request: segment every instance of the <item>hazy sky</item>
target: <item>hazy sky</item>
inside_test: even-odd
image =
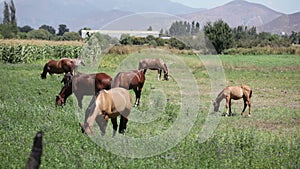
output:
[[[248,2],[252,2],[261,4],[266,6],[276,11],[281,12],[287,14],[295,13],[296,12],[300,12],[300,1],[298,0],[247,0]],[[203,8],[210,9],[219,6],[223,5],[233,0],[171,0],[171,1],[180,3],[191,7],[199,8]]]

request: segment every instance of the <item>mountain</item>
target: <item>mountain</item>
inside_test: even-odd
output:
[[[202,25],[206,24],[209,21],[213,22],[219,19],[221,19],[225,22],[229,24],[230,27],[235,27],[240,25],[249,26],[259,26],[269,22],[278,17],[282,15],[282,13],[277,12],[264,6],[260,4],[255,3],[251,3],[244,0],[234,0],[224,5],[211,9],[194,13],[186,14],[181,16],[189,20],[190,21],[197,21]]]
[[[66,24],[72,30],[76,31],[84,27],[89,27],[93,29],[99,29],[105,24],[117,18],[135,13],[150,12],[167,13],[175,15],[203,10],[184,6],[184,5],[167,0],[153,0],[149,1],[133,0],[60,0],[49,0],[45,1],[37,0],[15,0],[15,4],[17,11],[17,17],[19,26],[29,25],[32,27],[37,28],[44,24],[56,27],[60,24]]]
[[[257,31],[262,31],[269,32],[275,34],[279,34],[283,32],[289,34],[293,31],[296,32],[300,32],[300,12],[296,12],[298,13],[290,14],[288,15],[284,14],[277,18],[257,28],[259,30]]]

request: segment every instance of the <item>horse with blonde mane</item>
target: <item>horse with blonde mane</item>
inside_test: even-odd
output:
[[[154,70],[158,70],[158,80],[161,80],[161,76],[162,70],[164,73],[164,80],[169,80],[169,74],[167,65],[164,63],[162,59],[158,58],[147,58],[139,61],[139,65],[138,69],[141,70],[143,70],[144,74],[146,74],[147,69]]]
[[[131,110],[132,104],[132,98],[127,89],[121,88],[113,88],[109,90],[101,90],[94,102],[92,99],[92,104],[90,109],[93,112],[88,112],[86,119],[84,124],[80,124],[83,133],[92,134],[94,133],[92,128],[95,121],[98,125],[100,129],[102,136],[105,135],[107,124],[110,117],[113,127],[113,137],[115,136],[118,126],[117,121],[117,117],[121,115],[120,121],[119,132],[120,134],[124,134],[125,132],[129,114]]]
[[[243,98],[244,103],[244,107],[241,113],[242,116],[248,104],[249,108],[249,112],[248,115],[250,118],[251,114],[251,103],[250,99],[252,95],[252,89],[248,86],[244,84],[243,84],[239,86],[229,86],[222,90],[218,95],[214,102],[213,101],[214,110],[216,113],[219,109],[220,103],[223,99],[226,99],[226,112],[225,116],[231,115],[232,114],[231,109],[231,99],[238,100],[242,98]]]
[[[53,73],[60,74],[65,73],[65,74],[69,72],[73,75],[74,73],[74,69],[75,63],[71,60],[73,59],[63,58],[59,60],[51,60],[47,62],[44,66],[43,71],[41,75],[42,80],[43,79],[46,79],[47,72],[48,73],[51,75],[55,74]]]

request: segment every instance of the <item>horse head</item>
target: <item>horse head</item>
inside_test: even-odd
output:
[[[80,61],[81,65],[85,66],[85,63],[83,59],[80,59]]]
[[[57,106],[61,106],[64,105],[66,100],[64,100],[66,99],[60,96],[62,95],[58,95],[57,97],[56,95],[56,104]]]
[[[68,85],[72,80],[73,75],[69,72],[68,73],[64,75],[63,80],[62,78],[61,83],[64,83],[64,85]]]
[[[219,110],[220,103],[216,102],[218,101],[213,101],[214,111],[214,112],[218,112]]]
[[[168,72],[165,72],[164,75],[164,79],[168,81],[169,80],[169,76]]]

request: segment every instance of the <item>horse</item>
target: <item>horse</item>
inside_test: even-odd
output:
[[[243,98],[244,103],[244,107],[241,113],[242,117],[247,105],[249,106],[249,111],[248,115],[250,118],[251,114],[251,103],[250,99],[252,96],[252,89],[248,86],[244,84],[243,84],[239,86],[228,86],[221,91],[218,95],[216,99],[213,102],[214,110],[216,113],[219,109],[220,102],[225,98],[226,100],[226,113],[225,115],[227,116],[232,114],[231,109],[231,99],[238,100],[242,98]]]
[[[83,59],[81,58],[73,58],[72,60],[74,63],[74,72],[77,73],[78,73],[78,68],[80,65],[85,66],[85,63]]]
[[[57,61],[55,60],[51,60],[47,62],[44,66],[43,71],[41,75],[42,80],[43,79],[46,79],[47,72],[48,73],[51,75],[55,73],[58,74],[66,73],[70,72],[73,76],[75,63],[71,60],[73,59],[64,58]]]
[[[145,80],[146,79],[144,74],[143,71],[137,70],[131,70],[133,71],[125,72],[120,72],[114,77],[112,85],[112,88],[119,87],[125,88],[125,89],[129,90],[133,89],[135,93],[136,99],[135,103],[135,107],[140,105],[140,99],[142,90]]]
[[[65,104],[67,99],[73,92],[77,99],[79,108],[82,108],[82,100],[84,95],[97,95],[100,90],[105,89],[109,90],[111,88],[111,84],[112,78],[108,75],[105,73],[87,74],[79,73],[74,76],[69,75],[71,74],[66,74],[63,79],[68,79],[70,80],[66,80],[65,84],[62,88],[58,96],[56,96],[56,105],[61,106]]]
[[[29,157],[26,165],[26,169],[38,169],[41,163],[41,158],[43,150],[42,142],[42,138],[43,132],[41,131],[39,132],[37,132],[33,142],[33,145],[31,150],[30,157]]]
[[[131,110],[132,104],[132,97],[126,89],[122,88],[113,88],[109,90],[101,90],[92,105],[92,112],[89,113],[87,118],[86,119],[84,124],[80,124],[83,133],[92,134],[93,134],[93,130],[92,128],[95,121],[95,119],[101,131],[101,135],[104,136],[106,131],[107,123],[109,119],[110,118],[113,125],[113,137],[115,136],[118,126],[117,122],[117,118],[120,114],[121,116],[120,121],[119,132],[120,134],[124,134],[126,130],[126,126],[128,121],[128,116]]]
[[[158,58],[147,58],[139,61],[139,65],[138,69],[144,71],[144,74],[146,74],[147,69],[154,70],[158,70],[158,80],[161,80],[161,74],[163,70],[164,72],[164,78],[165,80],[169,80],[169,74],[168,69],[166,65],[163,61],[162,59]]]

